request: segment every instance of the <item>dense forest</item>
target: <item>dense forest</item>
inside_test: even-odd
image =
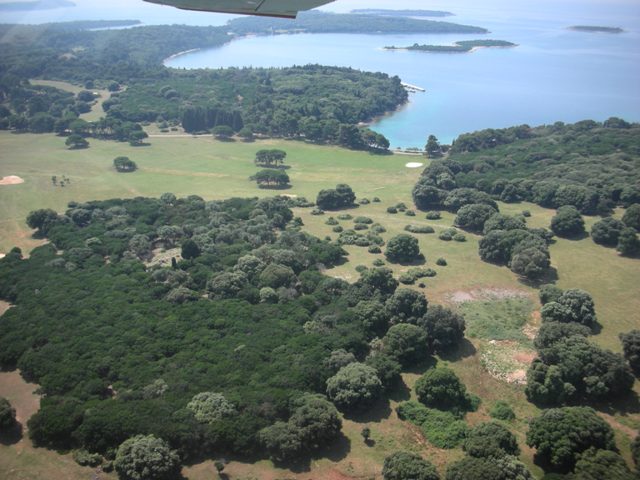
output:
[[[88,30],[105,22],[70,22],[60,24],[0,26],[2,49],[0,55],[0,128],[38,133],[51,132],[127,140],[135,136],[136,122],[157,122],[172,126],[180,125],[189,133],[206,132],[217,126],[228,126],[236,133],[303,138],[309,141],[339,144],[354,149],[386,150],[389,145],[385,138],[365,130],[358,130],[353,126],[395,109],[407,100],[407,95],[398,78],[378,73],[367,73],[345,68],[311,66],[282,69],[238,69],[179,71],[162,66],[163,59],[176,52],[222,45],[232,38],[228,33],[235,23],[221,27],[149,26],[117,30]],[[99,87],[108,88],[114,95],[103,104],[106,117],[101,124],[77,121],[79,115],[88,111],[93,100],[90,91]],[[67,81],[85,86],[84,98],[46,87],[32,85],[28,80],[42,77]],[[345,32],[345,26],[338,22],[335,27]],[[363,20],[379,17],[357,16]],[[334,18],[351,17],[336,14]]]
[[[169,193],[158,199],[113,200],[70,205],[63,215],[47,209],[32,212],[26,221],[40,235],[51,242],[34,250],[26,260],[16,248],[0,261],[0,297],[14,304],[0,323],[0,365],[19,368],[26,379],[38,382],[44,395],[41,409],[29,422],[29,433],[38,446],[83,448],[112,458],[118,446],[134,435],[154,435],[165,440],[185,458],[200,454],[268,452],[276,460],[289,460],[332,441],[339,435],[339,420],[323,426],[324,440],[307,436],[296,426],[304,410],[308,419],[322,423],[326,416],[314,417],[317,408],[334,418],[327,400],[307,394],[325,394],[344,411],[367,407],[397,382],[399,371],[457,344],[463,338],[464,322],[459,315],[443,307],[429,307],[422,293],[400,288],[388,268],[365,270],[354,284],[323,276],[318,269],[343,261],[345,252],[338,243],[324,242],[301,232],[288,207],[299,202],[284,197],[206,202],[196,196],[179,199]],[[176,249],[170,266],[153,262],[157,248]],[[368,377],[367,387],[358,387],[355,378]]]
[[[437,188],[438,192],[431,192],[444,197],[447,192],[460,188],[475,188],[505,202],[530,201],[551,209],[571,204],[584,214],[609,214],[616,205],[629,206],[640,201],[640,125],[628,123],[618,118],[612,118],[602,123],[588,120],[572,124],[559,123],[533,128],[526,125],[498,130],[492,129],[461,135],[456,139],[446,160],[434,162],[424,173],[418,185]],[[420,204],[423,198],[417,186],[413,196]]]

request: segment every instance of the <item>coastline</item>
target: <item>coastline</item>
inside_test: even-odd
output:
[[[201,48],[193,48],[195,49],[191,49],[183,51],[173,54],[168,57],[164,59],[163,58],[162,64],[166,67],[165,63],[181,56],[199,51],[203,49]],[[173,67],[169,67],[167,68],[171,68]]]
[[[399,47],[391,48],[383,47],[382,50],[389,51],[416,51],[424,53],[447,54],[463,54],[472,53],[481,49],[503,49],[514,48],[520,45],[514,44],[515,45],[495,46],[475,46],[467,50],[451,50],[447,51],[441,50],[428,50],[414,49],[407,47]]]

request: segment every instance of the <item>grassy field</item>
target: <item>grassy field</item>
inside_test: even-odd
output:
[[[111,92],[106,89],[86,89],[66,82],[47,80],[31,80],[30,83],[34,85],[40,85],[53,87],[65,91],[70,92],[76,95],[81,91],[88,90],[98,94],[96,101],[91,106],[91,111],[80,115],[80,118],[87,121],[96,121],[105,116],[102,104],[111,97]]]
[[[51,135],[15,135],[0,131],[0,176],[17,175],[26,180],[24,184],[0,187],[0,253],[17,244],[25,250],[37,245],[23,221],[32,209],[47,207],[63,212],[68,202],[117,197],[156,196],[169,191],[179,196],[195,194],[207,199],[283,194],[304,196],[313,201],[319,190],[347,182],[360,198],[377,196],[382,200],[347,212],[354,216],[367,216],[386,227],[385,240],[403,231],[407,224],[432,225],[436,234],[416,234],[427,265],[437,271],[437,277],[425,279],[425,294],[431,303],[444,303],[461,309],[481,334],[471,339],[457,352],[444,359],[458,373],[470,391],[484,399],[479,411],[467,416],[470,423],[485,421],[495,400],[506,400],[513,406],[518,418],[510,425],[524,450],[521,457],[538,476],[542,472],[533,465],[533,453],[523,444],[529,418],[537,414],[537,409],[526,401],[522,386],[495,378],[486,369],[487,358],[496,360],[508,356],[525,358],[529,351],[520,350],[539,323],[537,291],[533,286],[519,281],[507,268],[481,262],[477,253],[479,236],[466,234],[467,242],[439,241],[438,232],[451,226],[454,216],[444,212],[441,221],[426,220],[422,211],[413,216],[387,214],[386,208],[401,201],[411,208],[411,190],[422,169],[408,169],[404,165],[416,158],[397,155],[381,156],[285,141],[219,142],[207,137],[172,136],[151,138],[151,147],[132,147],[127,144],[92,140],[89,150],[68,151],[64,146],[64,139]],[[400,448],[418,451],[441,468],[462,455],[461,450],[438,450],[425,441],[414,427],[397,419],[393,408],[408,397],[421,369],[403,375],[405,387],[396,391],[390,403],[382,403],[366,416],[344,419],[345,440],[323,458],[314,459],[299,472],[279,470],[266,461],[253,465],[233,460],[225,471],[230,479],[318,479],[379,478],[383,457]],[[558,285],[563,288],[583,288],[593,294],[603,331],[593,339],[608,348],[620,351],[618,333],[638,327],[640,261],[619,257],[614,250],[599,246],[587,238],[578,241],[558,240],[551,248],[552,262],[558,273]],[[287,162],[293,187],[284,191],[261,190],[247,178],[258,170],[252,162],[256,151],[262,148],[280,148],[288,152]],[[616,411],[607,419],[616,427],[621,451],[629,460],[629,439],[640,427],[640,416],[635,408],[630,412]],[[369,254],[366,248],[347,247],[350,261],[326,273],[352,281],[358,278],[357,265],[369,266],[384,255]],[[529,226],[548,226],[554,212],[531,204],[500,204],[502,212],[514,214],[530,210]],[[338,237],[325,222],[331,214],[312,216],[309,209],[296,209],[309,232],[320,237]],[[211,461],[185,468],[186,477],[195,480],[214,478]],[[113,157],[127,155],[139,165],[137,173],[117,174],[112,166]],[[0,464],[15,465],[16,446],[0,446]],[[21,474],[6,478],[38,478],[39,469],[22,464]],[[365,446],[359,433],[365,425],[371,428],[375,445]],[[43,461],[60,466],[68,459],[47,451]],[[84,470],[69,466],[69,475],[48,478],[87,478]],[[67,176],[71,182],[65,187],[53,186],[51,176]],[[0,393],[8,391],[5,377],[0,375]],[[397,275],[411,267],[389,265]],[[442,256],[449,265],[437,267],[435,260]],[[31,450],[27,441],[24,451],[36,456],[42,451]],[[339,222],[345,229],[353,226],[352,219]],[[490,343],[501,334],[500,342],[516,342],[513,350],[510,343]],[[597,219],[587,218],[589,226]]]

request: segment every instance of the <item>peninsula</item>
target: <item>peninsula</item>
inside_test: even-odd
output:
[[[351,11],[352,14],[360,14],[373,15],[386,16],[409,17],[444,17],[452,16],[456,15],[448,11],[428,10],[412,10],[374,9],[356,9]]]
[[[615,34],[622,33],[625,31],[622,28],[618,27],[591,26],[590,26],[577,25],[579,26],[571,26],[567,28],[570,30],[591,33],[611,33]]]
[[[387,46],[383,48],[386,50],[403,50],[420,51],[438,53],[464,53],[471,52],[479,48],[514,47],[518,45],[507,41],[497,40],[473,40],[471,41],[460,41],[456,42],[452,45],[422,45],[416,44],[406,47]]]

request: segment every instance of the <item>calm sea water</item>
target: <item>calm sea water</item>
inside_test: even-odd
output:
[[[178,68],[249,66],[260,67],[280,67],[312,63],[345,66],[397,75],[404,81],[425,88],[428,92],[411,94],[411,101],[400,111],[375,123],[372,128],[388,137],[393,147],[423,146],[428,135],[435,134],[442,142],[449,142],[461,133],[492,127],[505,127],[524,123],[535,125],[559,121],[572,122],[587,118],[603,120],[611,116],[619,116],[632,121],[640,121],[640,20],[635,9],[626,10],[624,15],[594,18],[565,10],[562,17],[508,10],[488,16],[479,11],[469,15],[452,17],[453,21],[483,26],[493,32],[485,37],[515,42],[519,47],[508,49],[483,49],[469,54],[443,54],[382,50],[385,45],[446,44],[460,40],[482,38],[476,35],[362,35],[310,34],[246,38],[235,41],[221,48],[197,52],[173,59],[166,64]],[[586,24],[622,26],[626,31],[620,35],[583,33],[566,30],[567,25]]]
[[[280,67],[312,63],[345,66],[397,75],[404,81],[427,89],[426,93],[412,94],[410,103],[400,111],[377,122],[373,128],[387,136],[394,147],[423,146],[428,135],[433,134],[446,143],[461,133],[489,127],[503,127],[525,123],[533,125],[562,121],[570,122],[588,118],[603,120],[612,115],[640,122],[640,2],[635,0],[454,0],[426,2],[422,0],[394,0],[392,7],[388,0],[339,0],[324,8],[337,11],[347,11],[353,8],[423,8],[448,10],[457,14],[447,20],[489,28],[492,33],[484,37],[512,41],[520,46],[510,49],[486,49],[468,54],[437,54],[381,50],[386,45],[406,46],[415,43],[442,44],[482,37],[475,35],[301,35],[248,38],[235,41],[221,48],[194,53],[171,60],[168,65],[179,68],[247,66]],[[179,23],[198,25],[221,25],[232,16],[185,12],[136,0],[76,0],[77,7],[26,13],[0,13],[1,22],[34,23],[89,19],[140,19],[144,24]],[[565,27],[576,24],[619,26],[626,31],[619,35],[570,32]]]

